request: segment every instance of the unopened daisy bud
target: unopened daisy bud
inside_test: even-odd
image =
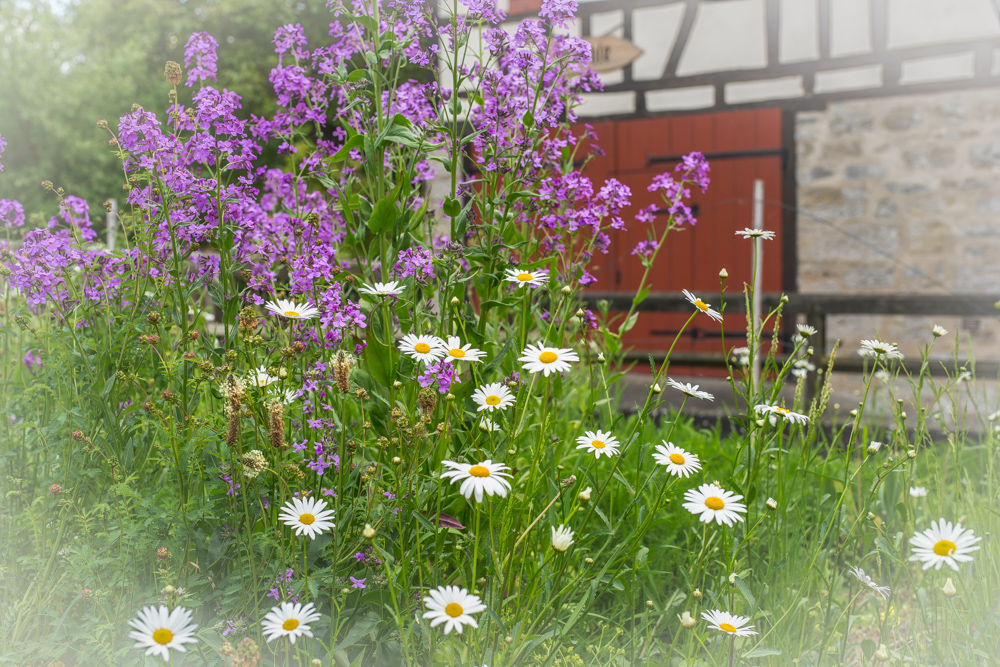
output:
[[[683,628],[688,629],[694,628],[698,621],[691,615],[689,611],[684,611],[681,615],[677,615]]]
[[[692,594],[695,599],[701,599],[703,596],[702,591],[701,593],[700,589],[695,589]]]
[[[783,305],[788,303],[789,299],[787,295],[783,294],[782,295],[780,299],[780,303]]]
[[[164,587],[160,592],[164,595],[170,595],[174,593],[175,589],[172,585],[168,585]]]
[[[857,409],[852,409],[849,414],[853,417],[856,417],[858,413]]]
[[[349,588],[342,588],[340,591],[341,594],[347,596],[345,595],[349,595],[351,591]]]
[[[603,354],[599,352],[597,358],[598,363],[602,363],[601,364],[605,363],[605,358]]]
[[[573,535],[573,531],[569,528],[562,524],[557,528],[551,528],[551,543],[554,550],[560,553],[564,552],[574,543]]]
[[[917,455],[916,450],[911,448],[907,452],[907,457],[910,459],[915,459]]]
[[[872,512],[869,511],[867,514],[867,519],[871,521],[874,521],[876,517],[875,516]]]
[[[729,276],[728,271],[724,268],[722,268],[719,272],[718,276],[719,275],[720,279],[724,280],[728,278]]]
[[[517,451],[517,450],[512,448],[508,450],[508,454],[512,455],[516,455]]]
[[[480,578],[476,580],[477,585],[484,586],[487,582],[487,581],[485,577],[480,577]]]
[[[391,461],[394,465],[398,465],[402,463],[402,459],[398,456],[393,458]]]
[[[936,338],[941,337],[947,335],[948,331],[944,328],[938,325],[935,325],[932,330],[932,335]]]
[[[562,293],[567,295],[571,293],[572,291],[571,287],[568,285],[566,285],[561,288]]]
[[[397,389],[401,388],[403,385],[402,381],[397,380],[393,382],[393,387]]]
[[[874,455],[881,449],[882,443],[875,441],[871,441],[867,449],[869,455]]]
[[[755,424],[759,427],[764,427],[765,423],[765,419],[757,419],[759,420],[755,420]]]
[[[902,419],[906,419],[907,417],[907,413],[904,411],[903,410],[900,414],[900,416]]]
[[[588,565],[592,565],[594,562],[593,558],[587,557],[584,562]]]
[[[806,354],[809,356],[810,356],[814,355],[815,351],[813,347],[811,346],[806,350]]]
[[[451,301],[450,299],[450,304],[453,306],[457,306],[460,304],[460,300],[456,297],[452,297]]]
[[[653,601],[651,600],[647,600],[646,603],[647,608],[651,608],[650,609],[654,608],[655,605]]]
[[[278,371],[278,377],[281,379],[287,379],[288,377],[288,372],[286,368],[282,367],[280,367]]]
[[[661,393],[662,389],[658,383],[654,383],[651,388],[652,393],[657,394]]]
[[[584,317],[585,313],[583,309],[578,309],[575,314],[577,318],[578,317]]]
[[[321,667],[322,663],[322,661],[318,658],[313,658],[310,664],[315,667]]]
[[[949,577],[942,588],[942,592],[945,597],[951,598],[957,595],[957,590],[951,578]]]
[[[578,493],[578,500],[582,503],[586,503],[590,501],[591,497],[592,488],[588,486],[587,488]]]
[[[371,540],[375,537],[376,533],[375,529],[371,525],[366,523],[363,529],[362,534],[363,538],[367,540]]]
[[[770,497],[765,501],[765,506],[770,510],[776,510],[778,506],[777,501]]]
[[[735,586],[736,584],[736,574],[735,572],[730,574],[728,579],[731,586]]]
[[[874,657],[880,661],[888,661],[890,658],[887,646],[883,644],[880,644],[874,653]]]
[[[455,399],[455,395],[451,393],[449,393],[445,396],[445,400],[451,401]]]

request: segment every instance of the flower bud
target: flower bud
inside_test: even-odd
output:
[[[599,352],[597,358],[598,363],[604,364],[606,360],[602,352]]]
[[[778,506],[777,501],[770,497],[765,501],[765,506],[770,510],[776,510]]]
[[[653,601],[651,600],[647,600],[646,603],[647,608],[651,609],[655,606]]]
[[[594,562],[593,558],[587,557],[584,562],[588,565],[592,565]]]
[[[362,532],[363,538],[367,540],[371,540],[375,537],[376,533],[375,529],[371,525],[366,523]]]
[[[317,658],[313,658],[310,664],[315,667],[321,667],[322,663],[321,659]]]
[[[175,592],[175,588],[171,585],[168,584],[168,585],[164,587],[160,592],[164,595],[171,595]]]
[[[759,427],[764,427],[765,423],[765,419],[757,419],[759,420],[755,420],[755,424]]]
[[[947,578],[945,583],[941,590],[944,596],[948,598],[951,598],[957,595],[957,590],[951,578]]]
[[[394,465],[399,465],[403,462],[401,458],[397,456],[398,457],[393,457],[391,461]]]
[[[580,318],[584,317],[585,313],[586,312],[582,309],[578,309],[575,313],[576,317]]]
[[[349,595],[351,591],[350,590],[349,588],[342,588],[340,592],[343,595]]]
[[[393,382],[393,388],[398,389],[402,387],[403,385],[402,381],[397,380]]]
[[[938,325],[935,325],[932,330],[932,334],[934,338],[943,337],[941,336],[947,335],[948,331],[944,328]]]
[[[457,306],[460,304],[460,300],[456,297],[452,297],[451,301],[450,299],[450,304],[453,306]]]
[[[900,416],[902,419],[906,419],[907,417],[907,413],[904,411],[903,410],[900,414]]]
[[[677,615],[683,628],[688,629],[694,628],[698,621],[691,615],[689,611],[684,611],[681,615]]]
[[[588,503],[591,499],[592,488],[588,486],[588,487],[578,493],[578,500],[582,503]]]
[[[161,547],[156,550],[156,555],[158,559],[163,560],[170,558],[171,552],[165,547]]]
[[[780,303],[783,305],[788,303],[789,299],[787,295],[783,294],[782,295],[780,299]]]
[[[881,449],[882,443],[875,441],[871,441],[867,449],[869,455],[874,455]]]
[[[852,409],[849,414],[853,417],[856,417],[858,413],[857,409]]]
[[[451,393],[448,393],[445,397],[446,400],[451,401],[455,399],[455,395]]]
[[[52,484],[49,488],[49,493],[54,496],[60,495],[62,488],[59,484]]]
[[[652,385],[651,390],[653,394],[658,394],[662,392],[662,389],[658,383],[654,383],[654,385]]]
[[[88,598],[92,597],[92,590],[86,587],[81,590],[80,595],[84,598]]]
[[[568,285],[566,285],[561,288],[562,293],[567,295],[571,293],[573,289]]]
[[[917,455],[916,450],[912,448],[907,451],[907,457],[910,459],[915,459]]]
[[[702,599],[703,595],[700,589],[695,589],[692,594],[695,599]]]
[[[182,78],[182,68],[177,62],[171,61],[167,61],[165,65],[164,75],[168,83],[172,85],[176,85],[180,83]]]
[[[874,657],[880,661],[888,661],[890,658],[887,646],[880,643],[878,647],[874,653]]]
[[[728,278],[729,276],[728,271],[724,268],[722,268],[719,272],[718,276],[719,275],[720,279],[724,280]]]
[[[736,573],[734,572],[729,575],[728,579],[730,586],[735,586],[736,584]]]

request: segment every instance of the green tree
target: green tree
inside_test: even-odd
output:
[[[97,121],[106,118],[113,128],[135,102],[163,117],[169,87],[162,76],[166,60],[183,63],[184,45],[192,32],[207,31],[217,39],[220,70],[217,86],[238,92],[243,98],[243,116],[268,114],[275,106],[267,73],[278,62],[271,42],[275,28],[286,23],[302,23],[313,46],[321,44],[333,16],[323,3],[268,0],[84,0],[59,7],[43,0],[0,0],[0,133],[9,143],[2,159],[6,169],[0,175],[0,198],[19,199],[35,224],[56,212],[56,200],[39,186],[44,179],[91,203],[92,215],[99,216],[102,202],[111,197],[121,198],[123,179],[117,159],[107,143],[108,134],[97,127]]]

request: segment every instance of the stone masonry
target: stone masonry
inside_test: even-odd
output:
[[[957,92],[881,98],[834,103],[823,111],[800,112],[796,118],[799,290],[805,293],[865,293],[1000,294],[1000,88]],[[946,327],[952,333],[935,348],[938,357],[949,356],[945,345],[954,343],[956,332],[964,353],[970,343],[976,358],[1000,359],[1000,324],[996,312],[985,318],[836,317],[830,319],[829,341],[839,339],[852,354],[862,338],[876,337],[899,343],[910,356],[931,339],[930,330],[935,323]]]

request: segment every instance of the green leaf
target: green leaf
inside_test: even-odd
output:
[[[742,657],[743,659],[760,658],[781,655],[783,651],[776,649],[768,648],[763,646],[759,646],[746,653]]]
[[[633,305],[638,305],[644,301],[647,297],[650,292],[651,285],[647,285],[639,292],[634,296],[632,301]]]
[[[461,213],[462,207],[461,202],[453,198],[449,197],[444,199],[443,212],[449,217],[455,218]]]
[[[748,604],[752,609],[756,608],[756,601],[745,582],[737,575],[735,578],[735,583],[737,588]]]
[[[869,639],[864,639],[861,643],[861,648],[862,652],[867,660],[871,660],[877,648],[876,644],[873,640]]]
[[[395,221],[397,211],[395,197],[391,193],[375,204],[368,222],[368,227],[371,232],[375,234],[379,234],[391,228]]]
[[[635,325],[639,315],[639,311],[633,313],[629,317],[623,324],[620,330],[620,333],[624,333],[630,331]]]
[[[365,139],[365,135],[361,134],[356,134],[348,139],[346,143],[334,155],[330,160],[335,163],[346,160],[352,150],[359,149],[364,145]]]

